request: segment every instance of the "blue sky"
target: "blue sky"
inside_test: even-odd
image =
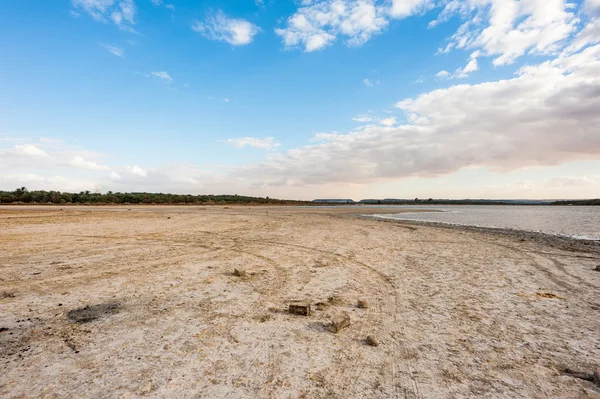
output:
[[[0,190],[19,186],[66,191],[164,191],[194,193],[231,193],[306,199],[317,197],[402,197],[576,198],[600,196],[600,112],[600,37],[600,1],[530,0],[278,0],[253,1],[85,0],[38,2],[24,0],[5,4],[0,19],[0,113]]]

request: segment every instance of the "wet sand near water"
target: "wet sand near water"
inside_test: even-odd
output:
[[[565,367],[592,373],[600,364],[600,272],[594,270],[600,263],[600,252],[488,232],[384,222],[358,215],[382,212],[378,207],[260,207],[186,206],[44,207],[0,207],[0,398],[77,397],[112,398],[163,397],[202,398],[600,398],[600,389],[590,382],[560,373]],[[296,300],[311,303],[310,316],[288,314],[288,305]],[[351,324],[337,333],[331,332],[330,321],[348,314]]]

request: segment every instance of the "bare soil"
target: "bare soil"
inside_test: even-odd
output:
[[[358,208],[216,207],[0,207],[0,398],[53,398],[76,397],[111,398],[163,397],[202,398],[600,398],[600,390],[593,382],[562,372],[566,369],[592,374],[600,364],[600,273],[594,270],[600,263],[600,254],[512,236],[476,231],[398,224],[356,217],[350,213],[381,213],[381,209]],[[298,301],[310,302],[312,310],[308,316],[289,314],[289,304]],[[351,324],[336,334],[330,331],[331,321],[347,313]],[[379,346],[366,343],[369,335]],[[369,304],[359,308],[358,300]]]

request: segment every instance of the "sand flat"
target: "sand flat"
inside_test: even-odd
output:
[[[533,398],[600,398],[600,390],[591,383],[560,374],[563,367],[589,371],[600,365],[600,272],[592,271],[600,262],[599,253],[569,251],[515,237],[460,230],[384,222],[356,217],[351,213],[381,213],[381,209],[359,208],[221,207],[132,207],[0,207],[0,398],[53,397],[133,398],[138,397],[218,398],[438,398],[484,397]],[[287,305],[294,300],[324,303],[308,317],[287,314]],[[344,312],[349,313],[352,325],[336,335],[327,329],[330,319]],[[368,335],[378,338],[377,348],[363,342]],[[368,308],[357,308],[358,299],[367,301]],[[244,277],[233,276],[234,268],[246,272]]]

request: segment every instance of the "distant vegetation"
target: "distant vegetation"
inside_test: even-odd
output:
[[[600,197],[599,199],[579,200],[570,200],[556,201],[551,203],[551,205],[600,205]]]
[[[246,204],[279,205],[302,205],[308,203],[301,201],[292,201],[258,197],[231,195],[189,195],[154,193],[137,192],[127,193],[113,192],[109,191],[105,194],[84,191],[77,193],[71,193],[55,191],[45,191],[41,190],[31,191],[24,187],[11,191],[0,191],[0,203],[7,204],[15,203],[34,204],[149,204],[202,204],[206,205],[215,204]]]
[[[86,191],[75,193],[39,190],[31,191],[24,187],[11,191],[0,191],[0,204],[105,204],[201,204],[205,205],[218,204],[245,204],[268,205],[344,205],[348,204],[363,205],[502,205],[600,205],[600,199],[551,201],[543,200],[495,200],[473,199],[454,200],[442,199],[364,199],[359,202],[348,199],[320,199],[312,201],[299,201],[274,199],[267,197],[256,197],[233,195],[200,195],[155,193],[137,192],[125,193],[109,191],[105,194]]]

